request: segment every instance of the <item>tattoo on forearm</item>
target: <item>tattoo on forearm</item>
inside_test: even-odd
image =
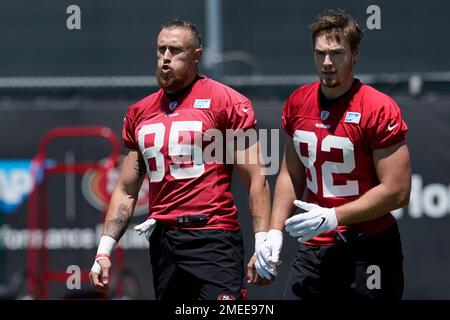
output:
[[[143,155],[139,155],[135,164],[135,170],[139,177],[143,176],[146,172],[146,165],[144,160],[142,156]]]
[[[117,240],[119,240],[122,236],[126,230],[130,219],[132,214],[132,209],[124,204],[120,204],[118,209],[116,213],[116,218],[107,221],[105,226],[104,235],[108,235]]]

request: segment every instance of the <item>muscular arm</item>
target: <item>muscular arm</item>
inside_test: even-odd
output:
[[[237,162],[235,167],[237,170],[241,178],[247,187],[249,194],[249,203],[250,213],[252,217],[253,230],[255,233],[261,231],[267,231],[269,226],[270,208],[270,189],[263,170],[260,159],[259,142],[243,150],[239,151],[240,150],[235,151],[235,159],[257,159],[256,163],[248,163],[251,161],[245,161],[245,163],[241,164]]]
[[[125,157],[118,182],[112,194],[104,224],[103,234],[111,237],[118,241],[122,236],[126,230],[129,221],[132,216],[140,188],[144,179],[146,170],[144,161],[139,151],[129,151],[128,155]]]
[[[337,220],[339,225],[348,225],[374,219],[383,215],[395,209],[408,205],[411,186],[411,171],[408,148],[405,143],[400,143],[388,148],[375,150],[373,152],[373,159],[380,184],[372,188],[356,200],[335,208]]]
[[[284,230],[285,221],[294,211],[293,200],[302,198],[305,186],[305,169],[298,157],[292,139],[287,137],[281,168],[276,182],[274,198],[270,223],[270,228],[282,231]]]

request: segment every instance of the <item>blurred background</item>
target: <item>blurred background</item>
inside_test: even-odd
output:
[[[443,0],[379,1],[337,1],[249,0],[245,1],[203,0],[128,1],[2,0],[0,7],[0,299],[97,297],[85,280],[96,251],[105,204],[117,178],[117,171],[112,167],[126,151],[120,140],[122,121],[128,106],[158,89],[154,77],[156,62],[155,40],[161,25],[173,18],[186,19],[196,24],[203,32],[205,53],[200,72],[227,84],[249,97],[254,105],[260,129],[281,130],[281,109],[285,99],[298,86],[315,80],[309,25],[321,11],[330,8],[346,9],[366,29],[357,70],[360,79],[393,97],[399,105],[409,128],[408,140],[414,173],[410,206],[396,212],[403,242],[406,299],[450,299],[450,148],[450,48],[448,41],[450,3]],[[125,235],[114,259],[113,281],[108,298],[154,299],[147,244],[130,229]],[[276,282],[265,288],[248,287],[250,299],[279,299],[295,251],[296,241],[286,235],[279,275]],[[248,210],[247,194],[238,178],[233,185],[246,247],[246,261],[253,252],[253,237]],[[145,185],[132,225],[142,222],[146,216]],[[83,280],[79,286],[70,277],[76,274],[79,266]],[[276,175],[270,175],[269,180],[273,189]],[[89,136],[83,131],[78,128],[90,126]],[[280,146],[284,145],[284,133],[280,131]],[[281,150],[275,149],[271,157],[280,156]]]

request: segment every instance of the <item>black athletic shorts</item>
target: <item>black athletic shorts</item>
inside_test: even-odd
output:
[[[150,259],[153,271],[153,280],[156,300],[197,300],[201,299],[212,300],[236,300],[245,298],[244,267],[244,251],[241,231],[213,230],[188,230],[169,227],[161,223],[158,223],[150,239]]]
[[[298,299],[304,300],[321,299],[350,299],[354,300],[375,299],[401,299],[404,285],[403,270],[403,258],[400,237],[397,223],[382,232],[369,237],[364,237],[362,233],[349,233],[344,235],[348,243],[334,246],[316,246],[301,244],[294,259],[283,295],[283,299],[291,300]]]

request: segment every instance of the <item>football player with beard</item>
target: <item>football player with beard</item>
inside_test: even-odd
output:
[[[249,100],[238,92],[218,82],[199,74],[198,67],[203,52],[199,30],[192,23],[181,21],[172,21],[163,26],[157,38],[157,69],[156,76],[160,89],[131,106],[125,116],[122,135],[125,144],[129,151],[122,168],[119,181],[113,192],[96,258],[90,274],[91,281],[97,289],[107,290],[111,265],[110,254],[125,231],[132,215],[142,181],[147,176],[149,180],[149,215],[146,221],[135,228],[139,233],[144,233],[150,243],[150,255],[156,299],[171,299],[195,300],[202,299],[241,299],[246,297],[243,241],[237,216],[238,212],[231,191],[231,180],[233,168],[237,169],[249,192],[249,203],[255,237],[256,248],[263,242],[269,225],[270,193],[260,160],[258,142],[250,143],[243,148],[231,149],[233,163],[226,163],[219,157],[214,161],[206,161],[201,154],[212,140],[220,141],[219,136],[225,137],[227,130],[244,132],[255,128],[254,110]],[[268,282],[254,273],[255,255],[248,265],[248,282],[261,285]],[[258,159],[254,163],[233,161],[244,156],[248,159]]]

